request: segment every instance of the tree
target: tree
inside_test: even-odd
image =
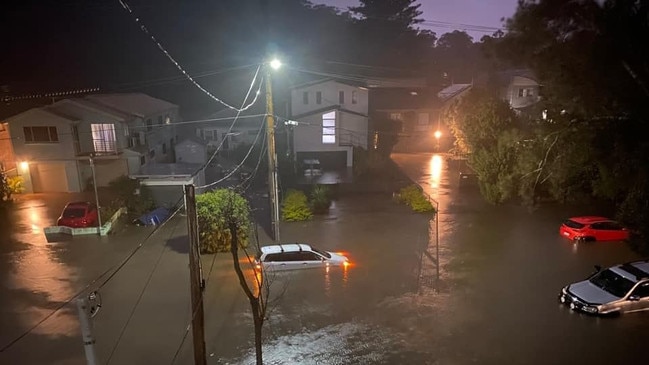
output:
[[[363,53],[362,58],[371,63],[385,66],[398,67],[413,67],[417,69],[424,65],[431,54],[435,39],[434,33],[427,31],[419,31],[415,26],[423,21],[419,16],[421,16],[420,4],[415,4],[416,0],[394,0],[390,1],[374,0],[360,0],[359,6],[349,8],[351,12],[361,18],[356,22],[359,27],[359,37],[357,45],[364,45],[360,49]]]
[[[204,193],[197,196],[197,210],[199,230],[199,235],[201,251],[206,253],[227,252],[231,249],[231,245],[233,241],[233,237],[230,230],[230,221],[235,220],[238,224],[239,229],[238,234],[238,244],[245,248],[248,244],[248,229],[250,225],[249,205],[245,198],[241,196],[234,191],[229,189],[218,189],[213,191]]]
[[[219,237],[219,247],[224,247],[231,252],[234,269],[241,287],[249,302],[253,318],[256,359],[256,364],[263,365],[262,342],[262,328],[266,317],[267,301],[269,293],[269,286],[263,271],[255,271],[254,254],[250,254],[247,250],[249,232],[251,228],[250,213],[250,208],[244,197],[229,189],[219,189],[214,191],[202,194],[197,196],[197,209],[201,246],[204,247],[204,240],[214,241]],[[239,250],[243,251],[253,273],[252,278],[247,278],[239,260]]]

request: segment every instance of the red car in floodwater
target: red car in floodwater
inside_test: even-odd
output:
[[[73,228],[92,227],[96,227],[98,224],[98,211],[94,203],[86,202],[71,202],[66,205],[61,215],[58,219],[57,224],[59,226],[65,226]]]
[[[576,241],[620,241],[629,239],[629,231],[617,222],[604,217],[594,216],[582,216],[580,217],[575,217],[565,220],[560,227],[559,233],[563,237]]]

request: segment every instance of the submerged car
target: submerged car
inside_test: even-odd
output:
[[[617,222],[608,218],[596,216],[582,216],[580,217],[575,217],[565,220],[560,227],[559,232],[561,236],[574,241],[620,241],[629,239],[629,231]]]
[[[563,288],[559,296],[559,301],[567,305],[573,310],[590,314],[607,315],[649,310],[649,260],[642,260],[623,264],[604,269],[596,266],[597,271],[586,280],[571,284]]]
[[[57,224],[59,226],[65,226],[73,228],[94,227],[98,225],[98,210],[94,203],[87,202],[70,202],[65,207],[61,215],[58,219]]]
[[[349,261],[346,257],[340,254],[321,250],[306,244],[300,243],[292,243],[288,244],[281,244],[265,246],[261,247],[256,259],[256,265],[257,269],[274,270],[284,270],[301,269],[322,267],[330,265],[339,266],[349,265]]]

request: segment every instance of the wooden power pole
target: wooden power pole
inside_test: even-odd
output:
[[[280,242],[279,221],[279,196],[277,176],[277,158],[275,144],[275,125],[273,104],[271,75],[270,64],[265,64],[266,72],[266,81],[265,79],[266,90],[267,138],[268,146],[267,150],[268,154],[269,180],[271,211],[271,220],[275,242]]]
[[[206,355],[204,333],[204,315],[202,285],[202,281],[200,269],[200,264],[198,226],[196,206],[195,187],[192,185],[185,185],[185,204],[187,219],[189,242],[189,257],[190,279],[192,318],[192,331],[194,354],[194,361],[195,365],[206,365]]]

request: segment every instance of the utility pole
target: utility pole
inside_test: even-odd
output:
[[[97,364],[95,352],[94,348],[95,340],[92,334],[92,325],[86,299],[84,298],[78,298],[77,301],[77,306],[84,347],[86,361],[88,365],[95,365]]]
[[[192,318],[192,332],[194,352],[194,365],[206,365],[206,355],[204,333],[204,315],[202,285],[202,281],[199,263],[200,258],[199,251],[198,225],[196,207],[195,188],[192,184],[184,186],[185,200],[185,204],[187,219],[189,242],[189,259]]]
[[[99,202],[99,201],[96,178],[94,161],[93,156],[89,156],[89,162],[92,172],[93,184],[96,203],[97,212],[98,224],[98,235],[102,236],[101,235],[101,228],[102,224],[101,219],[101,214]]]
[[[277,158],[275,144],[275,125],[273,105],[272,90],[271,72],[270,68],[279,68],[281,64],[276,59],[265,65],[266,71],[266,78],[265,82],[266,90],[267,137],[268,145],[267,152],[268,150],[269,181],[271,212],[271,216],[274,238],[276,242],[280,241],[279,221],[280,217],[279,212],[279,197],[277,177]]]

